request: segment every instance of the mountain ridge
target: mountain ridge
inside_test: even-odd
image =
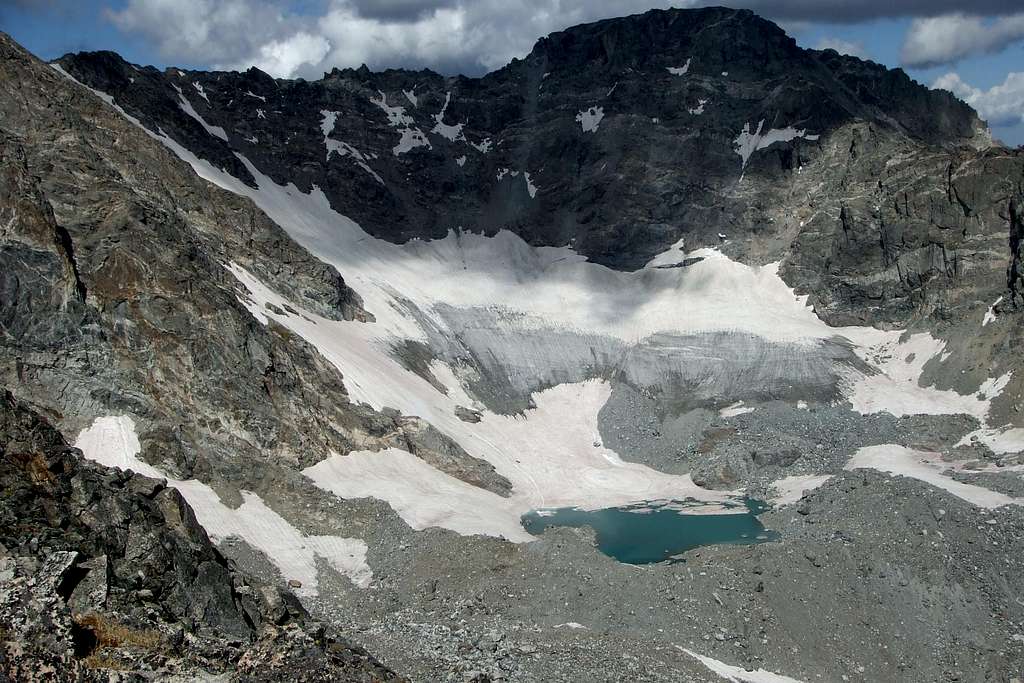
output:
[[[273,81],[278,110],[248,95],[258,83],[271,83],[255,72],[202,74],[171,69],[136,86],[131,66],[108,55],[68,55],[58,61],[75,76],[109,95],[151,128],[164,130],[248,184],[254,181],[234,153],[243,153],[278,183],[294,182],[302,192],[318,185],[334,206],[378,236],[401,243],[414,237],[438,238],[458,229],[489,234],[506,227],[533,244],[558,246],[570,243],[595,262],[633,270],[710,218],[694,206],[729,203],[738,178],[747,176],[748,158],[770,178],[794,163],[792,153],[814,157],[816,145],[798,138],[773,144],[786,157],[761,169],[771,155],[736,156],[742,130],[799,129],[818,136],[861,118],[933,146],[972,145],[981,124],[971,109],[948,94],[913,84],[906,75],[799,48],[775,26],[747,11],[719,10],[659,11],[577,27],[543,38],[528,56],[479,79],[446,78],[431,72],[336,70],[320,81]],[[600,169],[610,155],[622,165],[653,164],[660,176],[675,166],[675,181],[653,193],[658,202],[639,197]],[[339,155],[355,161],[350,171],[317,156],[327,138],[346,141]],[[575,120],[591,108],[607,117],[593,125],[618,130],[589,138]],[[224,132],[221,141],[178,106],[181,97]],[[603,63],[600,56],[608,39],[638,67]],[[583,50],[565,70],[549,72],[544,62],[572,50]],[[531,175],[531,184],[501,183],[501,169]],[[715,235],[735,226],[714,225],[695,239],[713,244]],[[340,111],[329,134],[323,135],[321,111]],[[288,120],[287,131],[269,129],[268,117]],[[377,124],[382,108],[404,117]],[[862,101],[863,92],[880,87],[885,96]],[[623,198],[621,208],[601,198],[610,193]],[[666,70],[692,64],[685,75],[674,76]],[[709,17],[722,19],[712,30],[703,28]],[[420,89],[415,104],[402,93]],[[606,227],[595,229],[595,209]],[[435,121],[443,107],[447,122]],[[394,132],[405,136],[394,146]]]

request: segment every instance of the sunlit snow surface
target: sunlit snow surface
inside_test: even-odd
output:
[[[326,321],[279,296],[239,265],[224,264],[240,282],[239,299],[264,323],[272,319],[306,339],[340,370],[351,399],[421,417],[460,444],[471,455],[488,461],[514,485],[511,497],[503,498],[448,476],[402,450],[334,454],[305,472],[318,486],[344,497],[374,496],[388,502],[414,528],[441,526],[464,534],[482,533],[529,541],[518,520],[523,511],[546,507],[606,508],[640,500],[695,498],[714,510],[731,494],[700,489],[688,476],[667,475],[624,460],[601,443],[597,416],[612,392],[599,370],[617,369],[641,385],[672,376],[699,392],[729,419],[747,413],[747,406],[735,405],[756,378],[779,388],[803,383],[820,391],[828,389],[861,413],[973,415],[983,422],[980,440],[1016,442],[1018,435],[993,431],[985,422],[991,401],[1005,387],[1010,375],[990,379],[971,396],[919,385],[924,364],[944,353],[944,343],[923,332],[900,342],[901,332],[858,327],[830,328],[778,276],[778,263],[760,267],[737,263],[711,248],[686,252],[681,241],[636,272],[619,272],[591,263],[568,247],[532,247],[508,231],[489,237],[451,232],[445,239],[394,244],[368,236],[357,224],[333,210],[318,187],[305,194],[292,185],[279,186],[239,155],[259,187],[252,188],[198,158],[165,135],[151,133],[210,182],[251,199],[301,245],[339,270],[377,320],[373,323]],[[853,465],[904,473],[961,494],[931,468],[907,467],[906,453],[891,450],[859,454]],[[513,412],[492,409],[479,391],[481,371],[531,395],[532,404]],[[424,343],[438,355],[429,370],[446,391],[406,369],[392,351],[406,339]],[[736,140],[742,158],[777,141],[812,136],[794,129],[764,131],[761,125]],[[783,480],[776,484],[782,504],[821,481]],[[410,129],[411,121],[402,108],[388,106],[382,93],[378,103],[396,129]],[[594,107],[578,119],[585,131],[595,130],[603,112]],[[478,424],[457,419],[456,406],[480,411]],[[971,501],[987,506],[995,500],[978,496]],[[799,406],[807,396],[785,397]],[[286,303],[300,315],[281,313]]]
[[[168,477],[154,467],[138,459],[141,448],[132,418],[125,416],[99,417],[78,435],[75,444],[87,458],[106,466],[129,470],[148,477],[167,480],[168,485],[179,490],[194,511],[197,519],[214,542],[237,536],[264,553],[277,567],[286,580],[296,579],[302,584],[295,592],[301,596],[314,596],[318,593],[317,556],[362,587],[369,585],[373,574],[366,562],[367,547],[364,541],[333,536],[305,536],[266,505],[259,496],[247,491],[242,491],[243,503],[239,508],[231,508],[223,504],[214,490],[198,480],[179,480]]]
[[[1020,505],[1024,503],[1024,499],[1011,497],[979,486],[958,481],[945,472],[951,468],[950,464],[942,461],[938,453],[913,450],[899,445],[888,444],[861,448],[847,464],[845,469],[869,468],[891,473],[915,478],[947,491],[960,498],[982,508],[994,508],[1012,504]]]
[[[676,645],[676,648],[699,661],[707,668],[723,679],[735,683],[802,683],[799,680],[767,671],[763,669],[747,670],[743,667],[728,664],[710,657],[700,655],[693,651]]]

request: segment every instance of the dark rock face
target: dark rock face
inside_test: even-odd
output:
[[[571,28],[540,40],[528,56],[482,78],[445,78],[433,72],[337,70],[316,82],[276,80],[253,69],[243,73],[160,72],[129,65],[110,53],[67,55],[59,63],[79,80],[108,94],[151,130],[162,130],[201,157],[252,184],[249,169],[238,169],[237,151],[277,183],[293,182],[302,192],[321,187],[336,210],[357,220],[369,233],[393,241],[442,236],[452,229],[489,233],[508,228],[536,245],[571,245],[594,261],[631,270],[685,235],[695,244],[712,242],[723,227],[736,237],[758,227],[737,196],[744,163],[734,147],[743,127],[792,128],[823,136],[853,121],[868,121],[926,148],[951,148],[972,142],[980,125],[973,111],[948,93],[927,90],[898,71],[828,52],[804,51],[777,26],[743,10],[658,11]],[[770,186],[756,188],[767,203],[784,201],[770,185],[821,153],[821,143],[798,138],[751,157],[746,176],[762,176]],[[180,107],[182,97],[211,126],[222,127],[224,139],[208,131]],[[587,132],[577,116],[593,108],[604,113],[595,131]],[[414,131],[418,145],[402,152],[396,144],[403,131]],[[330,153],[324,140],[345,146]],[[325,129],[325,111],[337,114]]]
[[[1011,256],[1011,262],[1007,272],[1007,286],[1011,294],[1011,303],[1016,306],[1021,281],[1024,280],[1024,273],[1021,266],[1021,242],[1024,237],[1024,195],[1010,198],[1008,209],[1010,222],[1009,241]]]
[[[230,672],[235,661],[243,680],[290,681],[295,674],[281,663],[306,667],[316,675],[308,680],[399,680],[365,652],[327,633],[286,589],[260,583],[237,571],[214,547],[179,492],[159,481],[86,462],[47,421],[5,393],[0,400],[0,617],[0,669],[13,680],[49,680],[47,672],[69,680],[107,680],[112,670],[160,675]]]

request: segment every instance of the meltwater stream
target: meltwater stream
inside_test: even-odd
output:
[[[762,503],[749,498],[733,507],[744,509],[721,513],[686,512],[694,509],[692,503],[673,501],[642,502],[628,506],[589,511],[571,508],[532,511],[522,516],[523,527],[532,534],[539,535],[550,527],[590,527],[594,529],[600,551],[621,562],[631,564],[645,564],[671,560],[681,553],[700,546],[720,544],[755,544],[777,539],[779,534],[765,529],[756,516],[769,508]]]

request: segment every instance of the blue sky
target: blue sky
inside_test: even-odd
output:
[[[577,23],[667,5],[657,0],[306,0],[1,0],[0,27],[40,57],[49,60],[70,51],[111,49],[136,63],[193,68],[242,68],[253,63],[274,75],[314,77],[334,66],[426,66],[444,72],[484,73],[526,53],[538,36]],[[1010,144],[1024,144],[1024,4],[1017,0],[976,0],[965,4],[950,0],[859,0],[738,0],[729,4],[749,7],[777,21],[805,47],[833,46],[892,67],[902,67],[915,79],[927,85],[940,84],[972,103],[989,121],[996,137]],[[689,6],[704,4],[702,0],[682,0],[671,4]]]

